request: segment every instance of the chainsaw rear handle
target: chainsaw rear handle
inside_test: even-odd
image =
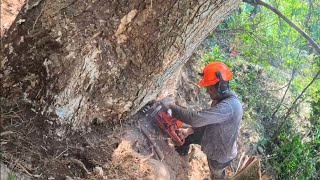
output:
[[[178,129],[174,128],[170,131],[172,131],[175,133],[171,133],[172,135],[172,139],[177,146],[182,146],[184,144],[185,140],[185,138],[181,138],[179,135],[179,133],[180,133]]]

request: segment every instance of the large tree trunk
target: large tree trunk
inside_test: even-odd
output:
[[[10,98],[21,97],[33,104],[36,111],[56,117],[60,124],[71,124],[75,128],[83,127],[95,118],[106,120],[124,118],[138,110],[149,101],[154,99],[172,73],[186,62],[194,50],[205,37],[234,9],[239,6],[241,0],[202,0],[198,1],[190,0],[173,1],[169,0],[157,1],[148,0],[120,1],[101,1],[63,0],[59,1],[39,0],[29,0],[6,35],[2,40],[1,51],[1,79],[3,84],[2,91],[3,96]]]

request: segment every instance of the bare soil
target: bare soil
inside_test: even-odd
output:
[[[53,177],[56,179],[65,179],[66,176],[73,177],[87,177],[88,172],[92,172],[93,168],[97,166],[103,167],[112,157],[112,151],[118,146],[120,139],[115,136],[110,136],[114,131],[106,126],[96,125],[92,125],[92,132],[68,134],[62,138],[57,135],[55,123],[51,121],[46,117],[34,113],[28,104],[24,102],[18,102],[10,105],[2,100],[1,104],[7,104],[1,107],[1,161],[8,165],[11,170],[22,172],[34,178],[35,177],[47,179]]]

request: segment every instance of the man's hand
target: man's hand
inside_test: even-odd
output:
[[[168,96],[164,98],[160,101],[162,104],[164,106],[168,109],[170,109],[170,105],[173,104],[174,104],[173,98],[169,96]]]
[[[185,129],[180,128],[179,131],[181,133],[178,134],[181,139],[184,139],[188,137],[189,135],[194,133],[193,129],[191,127],[189,128],[183,128]]]

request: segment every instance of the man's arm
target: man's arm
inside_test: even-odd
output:
[[[169,107],[172,111],[172,115],[176,118],[187,124],[191,125],[193,127],[201,127],[206,125],[220,123],[226,121],[230,119],[233,113],[233,111],[230,105],[226,102],[222,102],[210,108],[205,110],[199,111],[194,111],[185,109],[178,106],[174,104],[170,104]]]

